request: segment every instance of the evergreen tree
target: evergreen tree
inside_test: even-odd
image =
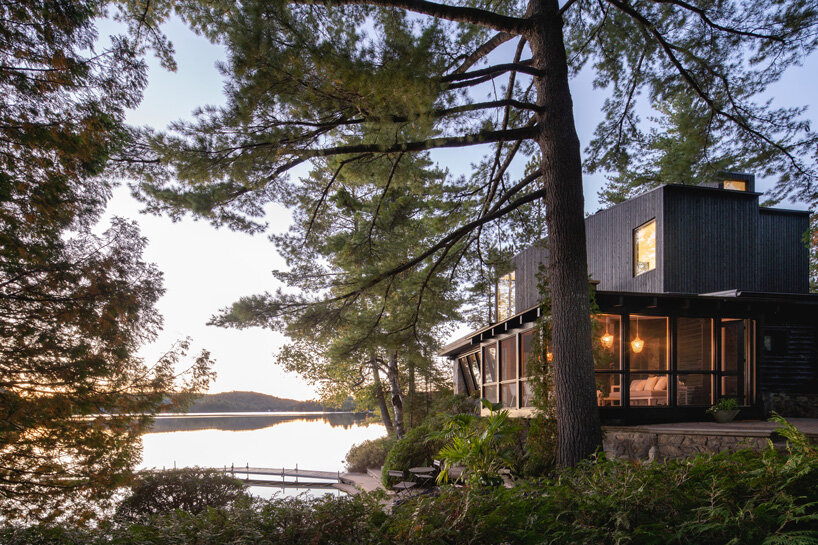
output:
[[[654,105],[670,104],[681,96],[692,95],[714,122],[716,136],[770,157],[770,168],[781,175],[780,192],[802,193],[816,187],[814,168],[800,157],[808,136],[798,111],[778,111],[752,103],[755,97],[816,46],[816,7],[813,1],[580,0],[470,1],[455,5],[424,0],[294,0],[231,2],[216,0],[183,4],[182,12],[194,29],[226,45],[229,57],[223,68],[227,83],[227,106],[203,110],[196,122],[176,124],[168,134],[145,133],[129,154],[141,177],[141,192],[154,210],[178,214],[188,210],[214,222],[250,231],[259,230],[263,205],[293,191],[286,174],[301,163],[333,157],[348,167],[373,155],[389,157],[435,149],[491,144],[491,167],[474,195],[481,204],[466,213],[458,227],[407,254],[400,266],[388,265],[367,271],[368,280],[333,298],[356,300],[363,289],[385,290],[392,277],[433,260],[442,264],[459,243],[477,244],[482,228],[525,204],[540,200],[544,202],[549,254],[548,272],[552,295],[554,382],[559,436],[558,463],[572,465],[597,449],[601,438],[594,384],[588,298],[580,147],[575,128],[569,77],[590,61],[600,86],[611,88],[603,120],[589,149],[589,167],[616,169],[645,148],[634,112],[636,98],[643,91]],[[511,179],[508,168],[516,156],[529,157],[536,166],[520,179]],[[498,78],[506,81],[489,100],[476,97]]]
[[[97,38],[93,19],[101,14],[101,3],[47,1],[36,3],[3,3],[0,11],[0,281],[0,518],[85,520],[105,505],[139,460],[142,432],[173,389],[191,392],[201,389],[209,380],[209,358],[203,352],[185,379],[178,380],[174,367],[187,349],[184,341],[153,365],[147,365],[136,356],[137,347],[154,337],[162,322],[154,306],[163,292],[161,272],[141,258],[146,242],[133,224],[116,218],[104,235],[95,235],[93,229],[110,195],[110,186],[100,175],[111,156],[125,141],[124,111],[138,103],[145,80],[145,64],[139,59],[145,43],[137,38],[113,37],[110,48],[94,53]],[[129,6],[119,13],[125,18]]]
[[[398,266],[419,246],[423,247],[457,224],[460,204],[449,196],[457,189],[445,181],[446,173],[432,169],[428,158],[419,155],[377,156],[342,169],[338,160],[323,161],[295,191],[288,203],[294,210],[294,224],[286,235],[273,237],[290,268],[275,275],[293,289],[242,299],[214,322],[233,326],[262,325],[279,329],[295,341],[284,348],[277,359],[286,367],[321,385],[325,397],[346,398],[351,392],[368,386],[379,404],[385,426],[402,438],[404,430],[404,381],[414,369],[429,374],[434,368],[433,358],[448,323],[460,318],[456,311],[459,304],[453,279],[434,273],[438,265],[431,259],[423,265],[392,276],[388,282],[365,290],[371,271]],[[383,392],[383,375],[389,395],[391,415]],[[351,290],[359,292],[354,298],[344,296]],[[455,259],[460,248],[454,248],[451,259]],[[443,271],[453,267],[443,264]]]

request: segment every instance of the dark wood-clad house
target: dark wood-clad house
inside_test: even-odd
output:
[[[604,423],[662,422],[704,419],[706,408],[722,397],[735,397],[743,407],[739,418],[762,418],[774,409],[792,416],[818,416],[818,296],[808,294],[808,253],[803,238],[808,229],[809,212],[760,207],[752,175],[730,174],[713,186],[665,185],[586,218],[589,273],[601,314],[594,317],[594,332],[597,398]],[[537,279],[540,264],[548,259],[547,248],[534,246],[514,257],[515,270],[497,283],[497,322],[444,347],[440,354],[452,359],[456,392],[478,393],[520,415],[532,412],[532,394],[528,379],[534,321],[539,317]]]

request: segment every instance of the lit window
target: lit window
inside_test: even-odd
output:
[[[634,230],[634,276],[647,272],[656,268],[656,221],[653,219]]]
[[[742,180],[725,180],[723,183],[723,188],[728,190],[739,191],[743,192],[747,191],[747,182]]]
[[[497,279],[497,321],[502,321],[514,315],[515,311],[515,272],[513,271]]]

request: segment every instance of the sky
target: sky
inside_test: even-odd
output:
[[[167,218],[141,214],[141,205],[132,198],[124,185],[116,189],[107,209],[108,215],[129,218],[138,222],[143,235],[149,240],[144,259],[156,264],[164,273],[166,293],[157,305],[164,318],[164,329],[155,341],[141,349],[141,355],[149,362],[157,360],[176,340],[191,336],[193,355],[203,348],[209,349],[215,362],[217,377],[210,389],[211,393],[235,390],[249,390],[302,400],[315,398],[314,388],[296,375],[285,373],[275,362],[275,353],[286,341],[285,337],[269,330],[255,329],[236,330],[206,326],[210,317],[242,296],[276,289],[279,285],[270,271],[287,267],[265,234],[253,236],[215,228],[204,222],[187,218],[175,223]],[[215,64],[226,57],[224,50],[190,31],[176,18],[162,28],[176,48],[177,72],[167,72],[151,57],[148,86],[142,104],[128,115],[128,122],[137,126],[147,125],[160,129],[178,119],[189,119],[197,106],[223,104],[222,79]],[[583,147],[587,144],[599,119],[605,91],[592,89],[591,72],[584,72],[571,82],[576,126]],[[815,103],[815,76],[818,72],[818,55],[812,55],[803,66],[789,72],[769,92],[781,106]],[[469,152],[434,152],[433,157],[449,168],[453,174],[467,172],[471,163],[478,160],[481,150],[474,149]],[[600,174],[584,178],[586,212],[591,213],[600,208],[596,196],[605,180]],[[282,207],[270,206],[267,211],[268,233],[287,231],[291,214]],[[764,191],[770,184],[758,179],[757,190]],[[818,125],[817,107],[807,115]],[[113,32],[113,27],[102,24],[99,33]],[[453,339],[467,332],[462,328],[453,334]],[[791,202],[790,207],[804,207]]]

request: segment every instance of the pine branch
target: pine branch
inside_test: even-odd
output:
[[[512,34],[521,34],[527,30],[530,22],[526,19],[507,16],[477,8],[453,6],[431,2],[424,0],[287,0],[293,4],[335,6],[340,5],[361,5],[388,8],[396,8],[451,21],[476,25]]]

